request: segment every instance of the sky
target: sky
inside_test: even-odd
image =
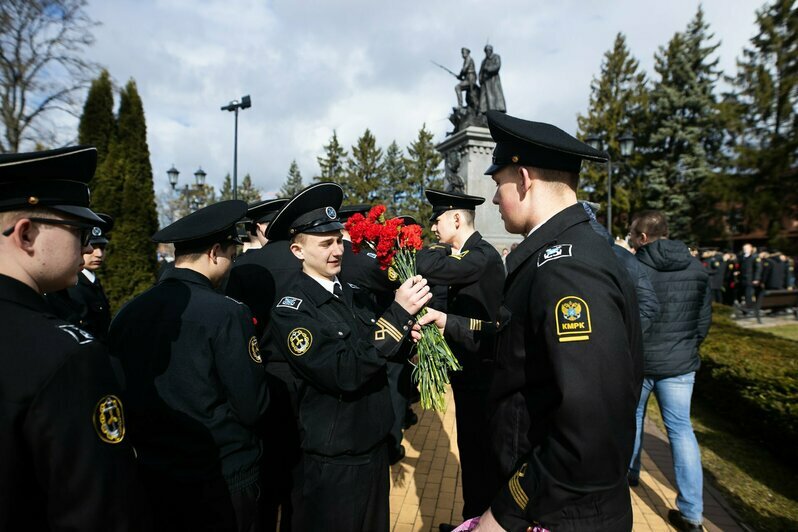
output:
[[[459,73],[461,47],[470,47],[478,69],[488,41],[503,61],[500,74],[509,114],[532,120],[549,122],[575,134],[577,113],[586,113],[592,78],[599,74],[603,54],[612,47],[617,32],[625,33],[629,49],[652,78],[654,53],[693,18],[700,2],[692,0],[609,0],[601,3],[584,0],[428,0],[424,1],[336,0],[89,0],[88,15],[102,24],[94,30],[96,41],[86,55],[108,69],[117,86],[134,78],[144,104],[156,192],[169,189],[166,172],[173,163],[180,172],[180,185],[194,181],[193,173],[201,166],[217,190],[233,166],[234,115],[219,108],[249,93],[253,107],[239,112],[238,147],[238,180],[248,173],[265,197],[275,194],[283,183],[292,160],[296,159],[306,184],[319,172],[317,161],[334,130],[347,150],[368,127],[384,149],[393,140],[405,148],[425,124],[439,143],[452,128],[447,118],[455,101],[455,78],[430,63],[436,61]],[[720,69],[733,75],[736,60],[755,32],[755,11],[762,5],[760,1],[706,0],[702,3],[711,30],[722,44],[717,51]]]

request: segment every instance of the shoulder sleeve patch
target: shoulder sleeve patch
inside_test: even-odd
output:
[[[58,328],[67,334],[79,344],[81,345],[90,343],[94,341],[94,337],[89,333],[78,327],[70,324],[63,325],[59,325]]]
[[[376,260],[377,258],[377,257],[376,253],[371,252],[367,252],[366,255],[367,256],[371,258]]]
[[[107,395],[100,399],[96,406],[92,416],[94,427],[97,434],[101,441],[110,444],[117,444],[123,441],[126,429],[122,403],[120,399],[114,395]]]
[[[550,246],[538,255],[537,266],[539,267],[547,262],[572,256],[572,244],[559,244],[557,245]]]
[[[308,329],[299,327],[294,329],[288,334],[287,341],[287,345],[291,353],[296,356],[302,356],[310,349],[313,340],[311,332]]]
[[[298,298],[287,296],[281,299],[276,306],[277,307],[291,308],[297,311],[303,300]]]
[[[525,510],[529,500],[527,495],[520,484],[520,480],[518,480],[526,475],[527,465],[525,462],[521,467],[513,476],[509,482],[509,486],[510,492],[514,500],[521,510]]]
[[[455,260],[460,260],[468,254],[470,250],[467,250],[462,252],[450,255],[450,258],[457,259]]]
[[[257,338],[254,336],[252,336],[248,344],[248,348],[249,354],[252,360],[260,365],[262,362],[262,358],[260,352]]]
[[[586,301],[576,296],[567,296],[559,300],[554,311],[556,320],[557,332],[559,342],[565,342],[584,341],[589,340],[589,336],[592,330],[589,307]]]

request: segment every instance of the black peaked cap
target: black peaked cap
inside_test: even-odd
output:
[[[114,218],[108,214],[102,213],[96,213],[98,217],[102,219],[103,223],[95,225],[92,229],[91,236],[89,240],[89,245],[107,245],[109,242],[107,235],[112,229],[114,224]]]
[[[191,249],[203,246],[211,246],[216,243],[232,242],[241,243],[238,237],[236,225],[245,215],[247,211],[247,203],[240,200],[228,200],[209,205],[182,218],[157,232],[152,237],[152,241],[160,243],[174,243],[177,249]]]
[[[343,229],[343,224],[339,221],[337,211],[340,207],[343,197],[343,189],[335,183],[324,182],[311,185],[300,191],[285,204],[272,221],[267,231],[267,240],[287,240],[300,233],[320,233]]]
[[[447,192],[428,188],[425,192],[427,199],[433,207],[430,221],[433,222],[443,213],[449,210],[457,210],[461,209],[468,210],[475,210],[476,206],[484,203],[485,198],[481,197],[452,192]]]
[[[399,215],[394,218],[397,218],[402,219],[402,221],[405,226],[414,225],[419,225],[415,218],[413,216],[409,215]]]
[[[262,223],[271,222],[275,215],[288,201],[288,199],[280,198],[259,201],[249,204],[246,217],[255,223]]]
[[[52,150],[9,154],[0,154],[0,212],[5,211],[45,207],[95,223],[103,223],[90,208],[90,193],[87,184],[94,175],[97,158],[97,149],[91,146],[75,146]]]
[[[496,144],[493,155],[493,163],[484,174],[492,175],[506,165],[515,164],[540,168],[572,172],[579,172],[582,159],[597,162],[607,162],[608,154],[593,148],[557,127],[546,123],[523,120],[491,109],[486,115],[491,134]]]
[[[373,206],[369,204],[346,204],[348,205],[343,205],[338,209],[338,213],[339,219],[342,223],[347,221],[352,215],[359,213],[365,215]]]

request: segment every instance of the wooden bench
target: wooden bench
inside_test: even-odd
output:
[[[753,307],[745,307],[735,303],[734,319],[753,317],[749,314],[752,310],[759,324],[761,322],[761,311],[766,310],[776,311],[779,310],[791,310],[796,320],[798,320],[798,290],[780,290],[764,290],[758,295]]]

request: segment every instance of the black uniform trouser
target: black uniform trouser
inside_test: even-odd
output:
[[[723,290],[720,288],[714,288],[711,290],[712,294],[712,298],[713,302],[719,303],[723,303]]]
[[[400,380],[404,373],[405,362],[396,362],[389,360],[386,365],[388,382],[395,419],[389,435],[389,445],[396,449],[400,446],[403,438],[403,429],[404,421],[409,402],[400,385]]]
[[[340,457],[326,457],[306,453],[302,456],[293,496],[293,532],[388,532],[390,527],[389,508],[389,495],[390,483],[387,445],[381,443],[370,454]]]
[[[631,532],[633,525],[633,514],[630,493],[627,483],[624,478],[624,483],[609,491],[585,495],[579,500],[550,515],[542,516],[538,521],[545,528],[559,532],[581,532],[585,531],[600,532]]]
[[[495,476],[490,469],[490,462],[487,458],[490,454],[490,444],[486,432],[488,428],[488,387],[473,388],[453,383],[452,388],[455,402],[457,431],[457,443],[459,452],[464,504],[462,512],[463,519],[467,519],[481,515],[488,509],[493,498],[498,490],[495,480]]]

